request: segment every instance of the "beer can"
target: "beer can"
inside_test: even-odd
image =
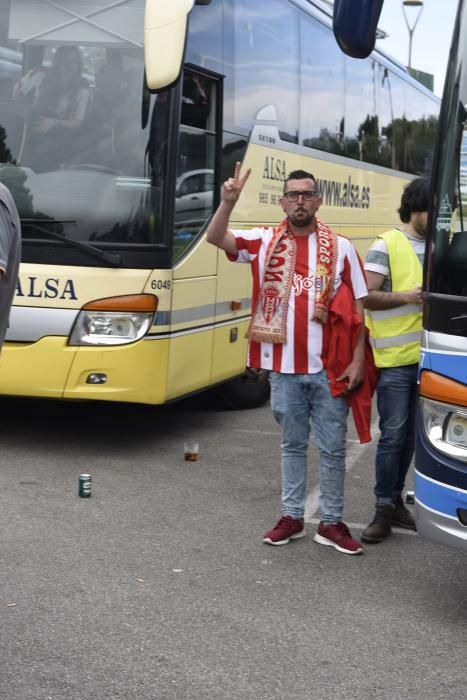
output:
[[[90,474],[81,474],[79,477],[79,497],[84,498],[91,497],[92,483],[92,478]]]

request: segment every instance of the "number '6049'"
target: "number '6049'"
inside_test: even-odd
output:
[[[171,285],[171,281],[169,280],[152,280],[151,283],[151,288],[160,290],[163,289],[170,289]]]

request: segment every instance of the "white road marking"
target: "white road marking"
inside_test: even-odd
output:
[[[349,438],[345,441],[352,446],[347,450],[346,467],[346,472],[351,471],[355,464],[364,458],[372,443],[367,443],[362,445],[358,439]],[[318,510],[319,506],[319,496],[320,490],[318,484],[308,495],[306,500],[304,518],[305,522],[313,524],[318,524],[320,520],[313,517]],[[280,431],[270,431],[246,429],[238,429],[232,429],[232,432],[281,437]],[[378,432],[378,424],[379,418],[376,416],[371,425],[370,432],[375,436]],[[413,531],[395,528],[397,531],[406,534],[417,534]],[[353,523],[351,526],[355,529],[364,529],[366,525]],[[310,439],[314,436],[310,435]]]
[[[394,533],[415,536],[413,535],[417,535],[416,531],[398,527],[396,526],[392,526],[392,530]],[[346,521],[346,525],[353,530],[362,530],[366,528],[368,524],[356,523],[350,523]],[[319,518],[311,518],[305,522],[310,523],[308,524],[318,525],[320,521]]]

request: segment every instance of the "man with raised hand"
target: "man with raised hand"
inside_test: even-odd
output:
[[[364,377],[364,346],[363,299],[367,293],[364,273],[354,246],[348,239],[334,233],[316,216],[321,200],[315,176],[302,170],[291,172],[285,182],[280,204],[286,216],[277,227],[229,230],[229,219],[250,175],[250,169],[242,176],[237,162],[233,176],[224,183],[222,202],[207,228],[207,241],[226,251],[231,261],[251,264],[253,279],[252,317],[248,331],[248,366],[270,370],[272,412],[282,431],[282,516],[274,527],[264,535],[263,542],[272,545],[282,545],[305,535],[304,520],[307,468],[307,451],[312,419],[320,458],[320,502],[321,520],[313,540],[347,554],[360,554],[363,550],[342,521],[348,404],[344,393],[334,398],[323,362],[324,341],[331,303],[344,283],[350,297],[349,316],[356,319],[356,340],[348,362],[336,377],[347,393],[358,387]]]

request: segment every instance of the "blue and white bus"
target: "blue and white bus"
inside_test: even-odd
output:
[[[461,0],[455,27],[439,125],[439,135],[433,170],[433,206],[430,217],[425,278],[424,328],[420,367],[420,406],[416,453],[416,517],[420,534],[445,544],[459,546],[467,550],[467,230],[465,225],[467,184],[464,179],[467,118],[467,3]]]
[[[467,0],[460,0],[453,36],[450,58],[441,109],[432,175],[432,206],[429,214],[424,276],[424,328],[421,346],[419,408],[415,464],[415,512],[418,532],[431,540],[467,550],[467,227],[467,153]],[[353,56],[364,57],[374,44],[376,24],[384,0],[356,0],[352,3],[335,0],[334,28],[337,40],[343,50]]]

